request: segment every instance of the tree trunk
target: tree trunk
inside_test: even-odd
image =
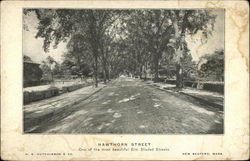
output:
[[[134,73],[133,74],[135,78],[137,75],[137,58],[135,61],[134,69]]]
[[[106,66],[105,64],[105,70],[106,76],[108,81],[110,81],[110,63],[108,57],[109,59],[108,55],[109,57],[108,53],[109,51],[107,47],[105,53],[106,53],[105,57],[106,58],[105,61]]]
[[[156,53],[154,57],[155,73],[154,78],[154,82],[158,82],[159,80],[159,63],[158,54]]]
[[[106,67],[105,60],[104,60],[103,61],[103,81],[105,85],[106,83]],[[103,56],[103,60],[104,58]]]
[[[95,72],[94,70],[95,78],[95,87],[98,87],[98,65],[97,54],[95,57],[95,70],[94,68]]]
[[[144,70],[144,80],[147,80],[147,63],[145,63]]]
[[[103,70],[103,81],[105,85],[106,83],[106,73],[104,68]]]
[[[103,57],[103,72],[104,82],[106,85],[107,81],[108,79],[109,81],[109,72],[108,72],[106,59],[107,58]]]
[[[114,73],[113,68],[111,63],[109,63],[109,72],[108,70],[109,74],[109,79],[112,79],[113,77],[113,71]],[[111,72],[112,70],[112,74]]]
[[[173,24],[175,31],[175,36],[178,44],[178,48],[176,49],[176,53],[178,57],[178,60],[176,64],[176,88],[180,89],[184,87],[183,78],[183,68],[182,64],[183,50],[184,50],[183,47],[183,43],[185,40],[183,36],[183,35],[180,34],[182,33],[180,27],[178,25],[178,21],[176,20]]]
[[[98,87],[98,49],[97,51],[94,47],[93,49],[94,63],[93,67],[94,69],[94,73],[95,83],[95,87]]]
[[[102,44],[98,45],[100,46],[101,52],[102,61],[103,73],[103,81],[105,85],[106,83],[107,75],[106,77],[107,73],[106,64],[106,59],[103,46],[103,42],[102,41],[98,42]]]
[[[92,47],[93,54],[94,60],[94,71],[95,83],[95,87],[98,87],[98,60],[99,52],[98,54],[99,50],[98,52],[99,46],[99,38],[97,34],[97,29],[96,20],[94,15],[93,10],[89,10],[89,23],[90,21],[89,28],[91,37],[90,39],[90,43]]]
[[[176,88],[180,89],[184,87],[183,78],[183,69],[181,64],[177,63],[176,66]]]
[[[106,77],[107,81],[109,81],[110,80],[109,75],[109,68],[108,70],[107,65],[105,69]]]
[[[143,69],[143,67],[140,63],[139,72],[140,79],[142,79]]]

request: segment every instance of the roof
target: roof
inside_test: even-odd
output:
[[[24,63],[33,64],[41,65],[38,63],[36,63],[30,60],[23,60]]]

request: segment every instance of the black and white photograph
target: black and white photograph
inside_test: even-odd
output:
[[[179,135],[213,134],[224,135],[224,87],[225,29],[225,11],[221,9],[194,8],[190,9],[150,9],[146,8],[130,9],[81,8],[83,9],[65,8],[22,8],[22,48],[23,70],[23,133],[34,134],[136,134]]]

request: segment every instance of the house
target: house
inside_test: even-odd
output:
[[[30,59],[24,59],[23,62],[23,87],[26,87],[39,85],[41,84],[41,80],[43,73],[40,67],[39,68],[40,64],[36,63],[35,63]]]

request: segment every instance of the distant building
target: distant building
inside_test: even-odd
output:
[[[41,80],[43,72],[42,71],[40,67],[39,68],[40,64],[36,63],[35,64],[32,60],[28,59],[29,60],[25,59],[24,58],[23,65],[23,86],[26,87],[39,85],[41,84]]]

